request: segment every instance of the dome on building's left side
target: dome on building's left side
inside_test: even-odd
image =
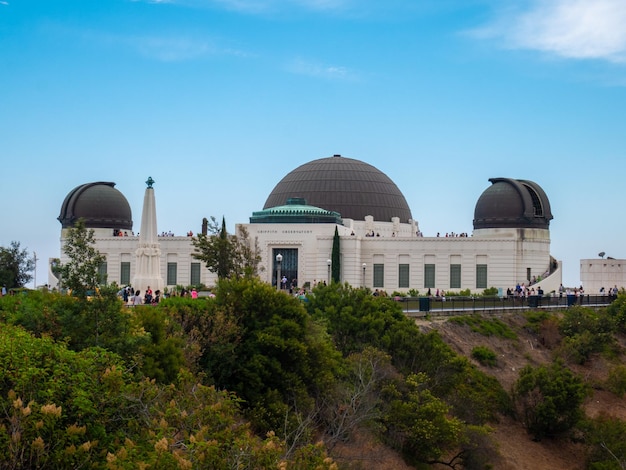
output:
[[[78,219],[84,219],[87,228],[104,228],[132,230],[132,213],[128,201],[120,191],[114,188],[115,182],[94,182],[81,185],[70,191],[63,202],[58,219],[64,228],[72,227]]]

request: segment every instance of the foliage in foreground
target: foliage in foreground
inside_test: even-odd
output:
[[[489,453],[489,423],[511,410],[511,401],[497,381],[454,352],[434,330],[424,335],[402,312],[397,302],[337,283],[316,288],[305,304],[253,278],[221,279],[212,299],[171,298],[156,306],[125,308],[111,290],[103,289],[91,300],[43,292],[0,298],[0,405],[6,411],[1,425],[0,460],[16,457],[24,469],[39,465],[72,468],[82,464],[90,468],[137,468],[140,463],[163,468],[189,465],[193,468],[275,468],[282,460],[297,468],[330,467],[322,447],[311,444],[318,438],[329,452],[365,427],[404,456],[406,462],[417,467],[445,460],[445,465],[486,465]],[[580,407],[587,387],[562,364],[558,366],[524,369],[514,391],[516,409],[536,438],[561,435],[579,423]],[[477,326],[499,336],[508,331],[491,322],[477,321]],[[616,391],[623,389],[623,371],[616,366],[610,383]],[[572,319],[570,331],[576,334],[576,323]],[[488,359],[488,350],[476,354]],[[591,442],[591,430],[584,435]]]
[[[256,437],[241,418],[239,412],[239,400],[231,393],[199,384],[188,374],[182,374],[176,385],[159,385],[150,380],[132,381],[118,357],[101,349],[74,352],[47,338],[36,338],[17,327],[3,325],[0,331],[0,364],[3,370],[0,385],[0,407],[5,411],[0,418],[0,463],[0,468],[24,469],[37,468],[75,468],[79,467],[116,469],[139,468],[276,468],[284,461],[285,443],[270,433],[263,439]],[[303,468],[334,468],[321,447],[307,445],[294,452],[289,462],[299,462]]]

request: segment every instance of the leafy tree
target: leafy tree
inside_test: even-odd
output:
[[[588,389],[581,378],[568,369],[560,360],[549,365],[544,365],[534,368],[529,365],[521,369],[519,378],[514,387],[513,395],[518,414],[529,432],[537,439],[561,434],[573,428],[579,421],[583,415],[582,408],[583,401],[588,394]]]
[[[258,276],[259,272],[265,270],[260,264],[262,259],[260,253],[260,249],[258,245],[258,239],[250,240],[249,234],[246,227],[240,225],[239,230],[239,235],[235,237],[235,252],[237,256],[235,258],[235,271],[246,277],[254,277]]]
[[[584,423],[583,428],[585,438],[585,442],[589,445],[591,449],[588,460],[587,467],[592,470],[622,470],[626,468],[626,440],[623,439],[626,434],[626,422],[614,417],[603,415],[597,417]]]
[[[210,382],[218,387],[232,391],[245,400],[245,410],[259,432],[274,430],[286,434],[299,425],[298,420],[313,409],[314,397],[329,386],[337,369],[339,356],[325,332],[309,318],[300,301],[275,290],[269,285],[255,278],[223,279],[218,282],[215,299],[202,299],[195,304],[203,307],[188,307],[184,304],[164,302],[162,306],[172,312],[181,307],[185,308],[173,317],[182,323],[185,331],[193,331],[201,355],[199,359]],[[285,424],[286,416],[290,422]]]
[[[368,346],[390,353],[394,347],[394,335],[404,328],[413,329],[413,333],[419,333],[416,326],[403,314],[400,304],[389,298],[373,296],[367,289],[355,289],[346,284],[334,283],[329,286],[319,284],[313,289],[313,294],[305,305],[311,316],[325,322],[329,332],[338,348],[345,356],[361,351]],[[403,325],[399,329],[394,327],[399,324]]]
[[[134,308],[137,321],[149,335],[149,341],[144,342],[141,348],[142,358],[141,371],[143,375],[154,379],[160,383],[174,383],[183,364],[183,352],[184,340],[175,330],[181,327],[177,324],[172,322],[166,311],[150,306]]]
[[[29,256],[26,249],[20,249],[20,243],[16,241],[12,241],[9,247],[0,247],[0,287],[5,286],[8,288],[22,287],[33,279],[31,274],[35,269],[34,259]]]
[[[326,444],[331,449],[339,442],[348,440],[359,427],[381,419],[382,415],[381,402],[382,398],[381,391],[386,382],[399,376],[390,363],[390,356],[374,348],[366,348],[363,352],[353,354],[347,358],[347,367],[331,391],[323,396],[320,405],[320,415],[323,422],[326,435]]]
[[[622,289],[619,293],[616,299],[608,306],[606,310],[608,315],[614,319],[617,328],[621,333],[626,333],[626,294]]]
[[[194,258],[204,261],[209,271],[217,274],[219,279],[249,276],[257,276],[261,259],[256,241],[252,243],[246,228],[240,228],[239,236],[228,234],[224,218],[223,217],[221,228],[217,228],[214,217],[211,217],[213,223],[207,225],[213,233],[201,234],[192,238],[192,243],[195,248]]]
[[[464,357],[457,354],[447,345],[435,330],[423,335],[416,324],[404,315],[398,303],[388,298],[375,297],[365,289],[355,289],[345,285],[333,284],[329,286],[317,286],[306,305],[312,317],[324,322],[338,349],[346,356],[359,352],[368,347],[374,347],[390,355],[392,365],[402,374],[422,373],[427,386],[433,395],[447,402],[458,417],[473,425],[482,425],[490,420],[496,419],[497,413],[510,411],[510,402],[506,393],[496,379],[479,371]]]
[[[613,318],[605,313],[596,311],[590,308],[578,306],[573,306],[565,311],[562,318],[559,322],[559,331],[564,337],[560,350],[563,355],[577,363],[582,364],[586,362],[592,353],[601,352],[612,346],[615,342],[614,334],[615,328],[615,322]]]
[[[49,291],[35,291],[26,296],[7,296],[0,299],[0,312],[5,323],[21,326],[36,336],[47,336],[55,340],[64,342],[70,350],[79,351],[97,346],[118,354],[124,359],[131,360],[140,352],[140,348],[149,343],[150,337],[134,310],[126,309],[116,294],[117,288],[103,285],[98,294],[89,300]]]
[[[413,374],[408,376],[401,388],[391,387],[385,390],[385,400],[389,402],[389,410],[385,419],[386,430],[385,435],[386,440],[394,447],[400,450],[407,461],[414,465],[420,463],[436,463],[441,456],[449,449],[457,447],[461,439],[463,428],[462,422],[454,417],[450,416],[450,407],[444,402],[433,395],[426,385],[427,377],[423,374]]]
[[[84,220],[79,219],[74,226],[68,229],[63,251],[70,260],[60,267],[62,285],[70,290],[79,297],[84,297],[87,293],[87,291],[94,290],[102,283],[99,274],[99,266],[107,260],[95,247],[94,230],[86,228]]]
[[[341,266],[340,245],[340,239],[337,226],[335,226],[335,231],[333,239],[332,251],[331,255],[332,267],[331,266],[332,272],[331,276],[332,282],[339,283],[340,281]]]

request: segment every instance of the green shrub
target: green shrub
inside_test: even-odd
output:
[[[494,336],[506,339],[515,339],[518,337],[511,328],[502,321],[495,318],[485,318],[480,315],[467,315],[463,316],[458,316],[450,318],[448,321],[462,325],[468,325],[472,331],[476,332],[485,336]]]
[[[618,365],[610,370],[609,373],[606,384],[609,391],[622,398],[626,392],[626,366],[622,365]]]
[[[577,363],[582,364],[586,362],[592,353],[608,350],[614,343],[615,321],[609,315],[595,311],[591,308],[576,306],[566,310],[562,318],[559,323],[559,331],[565,337],[562,345],[561,352],[567,358]]]
[[[497,354],[488,347],[484,346],[477,346],[472,349],[471,355],[483,365],[490,367],[495,367],[497,360]]]
[[[529,365],[523,368],[513,390],[513,396],[519,418],[531,434],[537,439],[562,434],[572,429],[579,422],[583,415],[582,404],[589,391],[583,380],[566,367],[560,360],[552,364],[539,366],[535,368]]]
[[[541,324],[551,316],[549,312],[542,310],[530,310],[523,313],[528,323],[524,326],[529,329],[535,333],[539,333]]]
[[[497,296],[499,291],[498,290],[496,287],[492,287],[484,289],[483,294],[485,296]]]
[[[618,418],[600,414],[601,415],[593,419],[587,420],[582,427],[586,443],[589,447],[587,462],[587,468],[591,470],[618,470],[626,468],[626,441],[624,437],[626,434],[626,422]]]

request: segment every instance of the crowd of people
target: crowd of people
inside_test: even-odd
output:
[[[161,291],[157,289],[154,293],[149,285],[143,295],[142,297],[140,290],[136,290],[131,286],[127,286],[118,292],[125,304],[129,306],[158,304],[161,299]]]
[[[134,232],[131,231],[131,234],[129,235],[128,231],[124,231],[119,229],[113,229],[113,236],[118,237],[123,237],[134,236]]]

